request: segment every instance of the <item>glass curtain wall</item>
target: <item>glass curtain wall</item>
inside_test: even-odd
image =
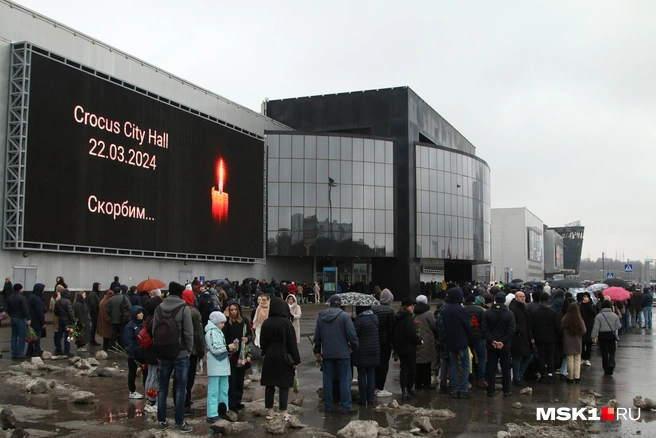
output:
[[[490,261],[491,222],[490,189],[490,170],[485,162],[473,156],[442,148],[420,145],[416,145],[416,240],[417,257],[425,258],[456,259],[482,261]]]
[[[268,133],[267,138],[268,161],[267,230],[267,255],[315,256],[361,256],[394,257],[394,229],[393,142],[379,139],[343,136]]]

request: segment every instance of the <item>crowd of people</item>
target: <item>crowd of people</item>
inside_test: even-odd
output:
[[[612,375],[615,367],[615,347],[620,334],[636,329],[651,330],[654,289],[632,290],[629,300],[612,301],[602,293],[581,292],[574,296],[566,290],[539,284],[454,285],[443,282],[421,288],[431,294],[403,298],[397,311],[392,308],[394,297],[392,291],[368,284],[367,288],[380,304],[356,306],[354,319],[343,309],[341,295],[335,293],[328,298],[329,307],[317,316],[312,349],[323,372],[323,396],[325,412],[332,412],[338,400],[341,414],[355,414],[350,388],[356,367],[360,405],[367,406],[393,393],[385,389],[391,359],[398,360],[401,400],[412,400],[419,390],[433,390],[459,398],[470,398],[474,388],[484,389],[489,397],[494,397],[497,372],[501,373],[503,396],[512,396],[512,386],[523,388],[531,378],[547,384],[555,383],[555,375],[571,384],[581,383],[581,366],[589,366],[593,342],[599,345],[605,375]],[[45,312],[52,311],[55,355],[72,355],[71,342],[80,353],[89,345],[122,355],[128,360],[128,398],[146,400],[145,412],[156,414],[160,430],[170,428],[165,409],[172,377],[176,428],[183,433],[193,430],[183,418],[193,414],[191,394],[198,368],[205,362],[208,379],[206,419],[212,423],[231,411],[243,409],[244,380],[252,360],[262,359],[261,385],[265,387],[267,418],[281,416],[286,419],[289,391],[298,381],[301,304],[319,301],[322,292],[319,283],[246,280],[241,284],[227,281],[203,284],[197,279],[186,285],[170,282],[167,290],[140,291],[122,284],[117,276],[106,290],[96,281],[90,290],[71,293],[63,277],[57,277],[53,296],[47,306],[42,295],[46,285],[38,282],[27,300],[22,285],[5,280],[4,308],[11,322],[11,358],[42,355],[40,337],[47,335]],[[35,336],[24,350],[28,326]],[[139,393],[136,379],[140,373],[144,394]],[[273,402],[277,388],[279,402],[277,411]],[[252,307],[249,318],[244,315],[244,307]],[[439,299],[432,310],[429,297]]]

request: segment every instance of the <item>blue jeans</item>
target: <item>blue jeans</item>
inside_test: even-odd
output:
[[[25,318],[13,318],[13,316],[10,320],[11,328],[11,353],[12,357],[24,357],[24,348],[25,338],[27,327],[27,323]]]
[[[70,352],[70,344],[68,341],[68,332],[66,332],[66,326],[70,325],[70,322],[67,320],[59,318],[59,323],[58,330],[54,337],[55,348],[57,353],[60,354],[62,353],[61,342],[62,344],[62,338],[63,336],[65,351],[64,349],[64,353],[68,355]]]
[[[476,379],[475,380],[479,382],[486,380],[485,374],[486,366],[486,355],[485,340],[481,338],[480,340],[474,341],[470,343],[470,347],[476,355],[478,359],[478,362],[475,375]]]
[[[358,366],[358,385],[360,401],[372,403],[374,402],[375,391],[376,369],[378,367],[374,366],[362,367]]]
[[[189,356],[183,356],[185,357],[168,360],[160,360],[159,367],[159,385],[157,402],[158,406],[157,417],[159,422],[166,422],[166,400],[168,395],[169,383],[172,374],[175,373],[174,401],[175,405],[175,424],[179,426],[184,423],[184,413],[187,377],[189,365]]]
[[[336,371],[339,377],[340,399],[342,411],[350,411],[352,408],[352,402],[350,389],[352,376],[350,359],[327,359],[323,358],[323,380],[324,402],[324,407],[327,412],[333,410],[333,381]]]
[[[519,381],[523,380],[523,376],[526,370],[530,364],[534,355],[531,354],[527,356],[517,356],[513,357],[513,381]]]
[[[453,350],[449,351],[450,357],[450,368],[451,382],[454,392],[468,393],[468,383],[470,364],[468,348],[460,350]],[[461,377],[459,382],[458,378],[458,372],[459,364],[461,369]]]
[[[643,308],[642,311],[643,316],[644,326],[650,328],[652,327],[652,308],[650,307],[648,308]]]

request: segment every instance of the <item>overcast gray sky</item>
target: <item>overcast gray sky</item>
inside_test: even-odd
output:
[[[656,2],[647,0],[615,1],[354,1],[335,0],[328,2],[286,1],[157,1],[23,0],[18,3],[258,112],[262,100],[408,85],[477,147],[477,155],[489,163],[492,176],[492,207],[526,207],[551,227],[578,220],[586,227],[583,257],[615,256],[643,260],[648,256],[656,258],[656,202],[654,195],[656,156]]]

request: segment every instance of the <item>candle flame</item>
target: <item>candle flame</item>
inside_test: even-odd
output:
[[[221,158],[217,164],[217,175],[218,189],[219,193],[223,193],[223,189],[225,176],[225,167],[223,159]]]

